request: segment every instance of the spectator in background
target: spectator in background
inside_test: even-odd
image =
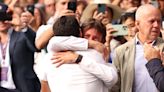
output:
[[[105,25],[109,24],[107,23],[112,23],[112,21],[115,21],[120,18],[122,11],[118,6],[110,4],[106,4],[106,8],[105,13],[100,12],[99,14],[98,9],[98,4],[92,3],[93,4],[89,4],[85,9],[83,12],[83,13],[80,20],[81,23],[90,18],[94,18],[100,20],[101,20],[101,22]]]
[[[135,25],[135,13],[134,11],[132,12],[126,12],[121,15],[119,22],[118,27],[119,25],[120,24],[126,27],[127,33],[128,34],[122,35],[117,35],[113,36],[113,32],[118,31],[125,31],[123,30],[117,30],[112,27],[113,25],[108,24],[107,27],[107,36],[109,37],[105,37],[108,39],[106,41],[108,42],[105,44],[109,43],[108,45],[111,50],[110,57],[111,58],[110,62],[112,62],[113,56],[113,54],[116,48],[121,45],[127,42],[128,41],[129,41],[134,38],[136,34],[138,31]]]
[[[120,7],[126,11],[132,8],[136,8],[140,6],[141,4],[141,0],[122,0],[120,3]]]
[[[21,32],[16,32],[12,27],[13,24],[10,23],[15,23],[10,14],[8,12],[7,14],[8,8],[8,6],[2,3],[0,3],[0,8],[1,6],[0,13],[0,39],[1,52],[0,55],[0,62],[1,64],[0,69],[1,67],[0,74],[1,72],[0,79],[0,92],[40,92],[40,82],[35,73],[33,69],[34,61],[34,52],[38,50],[35,47],[34,40],[35,42],[35,32],[27,26],[25,26],[22,30],[18,30]]]
[[[158,49],[160,48],[155,47],[150,44],[144,44],[144,55],[145,57],[148,61],[146,65],[146,67],[148,71],[156,86],[160,92],[164,92],[164,86],[163,88],[164,82],[164,76],[163,78],[164,74],[164,66],[162,64],[164,60],[164,54],[163,52]]]
[[[27,14],[27,17],[28,15],[31,21],[27,21],[29,22],[27,24],[36,32],[41,25],[45,25],[46,23],[45,15],[44,6],[43,6],[39,4],[32,4],[34,5],[29,5],[26,7],[25,14]]]
[[[141,0],[141,4],[150,4],[152,0]]]
[[[12,17],[13,15],[13,19],[15,19],[16,23],[15,22],[13,26],[15,30],[16,31],[22,30],[21,29],[21,18],[20,20],[21,16],[21,15],[24,11],[25,10],[21,7],[16,5],[14,7],[13,13]]]
[[[136,34],[138,31],[135,25],[135,12],[134,11],[132,12],[127,12],[123,13],[121,17],[120,18],[120,24],[122,24],[126,26],[127,26],[128,33],[129,34],[124,36],[127,41],[128,41],[134,38]]]
[[[139,31],[135,37],[135,38],[120,46],[115,49],[114,58],[113,57],[113,62],[117,69],[118,70],[119,80],[117,84],[112,90],[114,90],[118,92],[158,92],[158,90],[155,85],[146,68],[145,65],[147,61],[144,57],[144,51],[143,44],[146,43],[150,43],[154,45],[152,46],[157,46],[161,51],[164,47],[164,43],[162,39],[160,38],[159,37],[161,25],[161,14],[159,10],[157,8],[150,4],[146,4],[139,7],[136,12],[136,23],[135,23],[138,30]]]
[[[81,24],[82,37],[88,39],[88,40],[92,40],[97,41],[102,43],[106,46],[107,52],[105,52],[103,53],[107,55],[105,55],[105,59],[107,62],[109,57],[108,56],[109,52],[110,54],[110,49],[106,41],[106,30],[105,26],[101,23],[101,21],[91,18],[92,19],[89,19],[85,21]]]
[[[45,16],[46,18],[45,11],[45,6],[44,8],[43,4],[41,4],[37,3],[36,5],[35,3],[34,16],[34,17],[36,21],[36,28],[34,29],[38,30],[38,28],[42,25],[46,25],[46,20]]]
[[[14,12],[20,16],[22,16],[20,15],[24,12],[24,8],[18,5],[15,5],[14,8],[13,12]]]
[[[81,17],[83,12],[87,5],[87,2],[84,0],[77,0],[77,2],[76,13],[79,14],[79,20]]]
[[[159,8],[161,12],[162,16],[162,21],[164,21],[164,1],[162,0],[157,0]]]
[[[72,15],[76,16],[76,15],[72,10],[68,10],[68,2],[71,0],[56,0],[55,7],[56,11],[54,15],[55,16],[52,16],[49,20],[47,25],[44,25],[40,26],[40,27],[37,32],[36,43],[36,47],[39,49],[44,49],[42,48],[46,47],[47,44],[49,40],[53,35],[52,26],[53,24],[56,20],[57,19],[62,16],[67,15]]]
[[[53,16],[55,12],[55,0],[44,0],[45,10],[46,14],[45,12],[46,16],[46,21],[50,20],[48,19]]]
[[[86,20],[90,18],[94,18],[101,21],[106,27],[107,31],[106,29],[106,43],[105,41],[106,46],[109,46],[106,48],[111,48],[110,44],[112,40],[112,33],[111,29],[109,32],[108,27],[108,25],[111,25],[112,21],[115,21],[120,18],[120,17],[122,13],[122,11],[118,6],[110,4],[106,4],[106,8],[105,13],[100,12],[99,14],[98,9],[98,4],[92,3],[93,4],[89,4],[85,9],[83,12],[83,14],[80,21],[82,23]],[[110,49],[109,50],[110,52]]]
[[[93,40],[103,43],[105,43],[106,29],[104,25],[99,21],[95,19],[91,18],[92,19],[89,19],[85,21],[81,24],[82,37],[88,39],[89,40]]]

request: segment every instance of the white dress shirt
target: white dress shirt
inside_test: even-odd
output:
[[[10,28],[8,32],[9,38],[7,39],[9,39],[6,45],[7,46],[5,50],[6,53],[4,53],[5,55],[5,59],[4,61],[2,55],[3,57],[2,53],[3,55],[2,51],[3,52],[1,48],[0,51],[0,67],[2,71],[2,67],[3,67],[7,68],[8,72],[7,70],[7,77],[6,75],[7,79],[8,80],[1,80],[0,82],[0,86],[8,89],[15,89],[16,88],[14,83],[13,80],[12,74],[10,61],[9,48],[10,36],[12,32],[13,28]],[[0,44],[0,47],[2,47],[2,44]],[[1,76],[2,78],[2,75]]]
[[[135,58],[136,56],[135,61],[135,74],[134,87],[133,91],[136,92],[158,92],[157,87],[156,89],[155,83],[154,83],[152,78],[150,76],[146,67],[147,66],[145,66],[148,61],[144,58],[144,50],[143,46],[137,37],[136,35],[136,54]]]
[[[49,41],[48,48],[48,52],[49,52],[43,61],[42,64],[43,73],[40,75],[40,79],[43,80],[48,81],[49,86],[51,90],[51,92],[108,92],[108,89],[112,87],[117,81],[117,73],[115,68],[113,65],[106,63],[105,62],[101,53],[97,52],[96,50],[90,49],[87,50],[88,41],[87,40],[82,38],[68,37],[54,37]],[[82,55],[83,57],[82,61],[78,64],[64,64],[58,68],[55,67],[55,64],[52,64],[52,62],[50,59],[52,55],[52,51],[53,52],[59,51],[63,49],[66,50],[68,47],[70,51],[71,50],[77,50],[79,49],[81,51],[74,51],[77,53]]]

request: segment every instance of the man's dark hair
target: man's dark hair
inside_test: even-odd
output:
[[[57,20],[54,24],[53,27],[53,31],[56,37],[57,36],[71,36],[80,37],[80,26],[76,18],[74,17],[76,16],[63,16],[58,19]]]
[[[128,18],[130,18],[134,20],[135,22],[135,11],[131,12],[126,12],[121,15],[120,20],[120,24],[124,23]]]

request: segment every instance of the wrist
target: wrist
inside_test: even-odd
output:
[[[75,62],[75,63],[79,64],[77,63],[80,63],[83,57],[83,56],[79,54]]]
[[[107,42],[106,41],[104,45],[107,47],[110,47],[110,44]]]

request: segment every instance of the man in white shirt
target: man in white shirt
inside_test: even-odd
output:
[[[46,81],[47,81],[50,88],[51,92],[108,92],[109,87],[110,88],[116,83],[117,79],[117,73],[115,68],[111,65],[107,64],[103,58],[102,54],[97,51],[93,49],[87,49],[88,47],[88,42],[86,39],[80,38],[75,38],[80,36],[79,25],[77,20],[72,16],[64,16],[57,20],[53,27],[54,33],[56,36],[52,38],[49,42],[48,47],[48,54],[42,62],[42,69],[43,69],[39,76],[41,80]],[[51,56],[52,56],[54,52],[62,51],[66,51],[67,50],[74,50],[76,54],[80,54],[75,61],[69,61],[75,64],[64,64],[59,67],[55,67],[56,65],[51,60]],[[77,36],[75,37],[72,36]],[[45,92],[47,91],[42,91]]]

